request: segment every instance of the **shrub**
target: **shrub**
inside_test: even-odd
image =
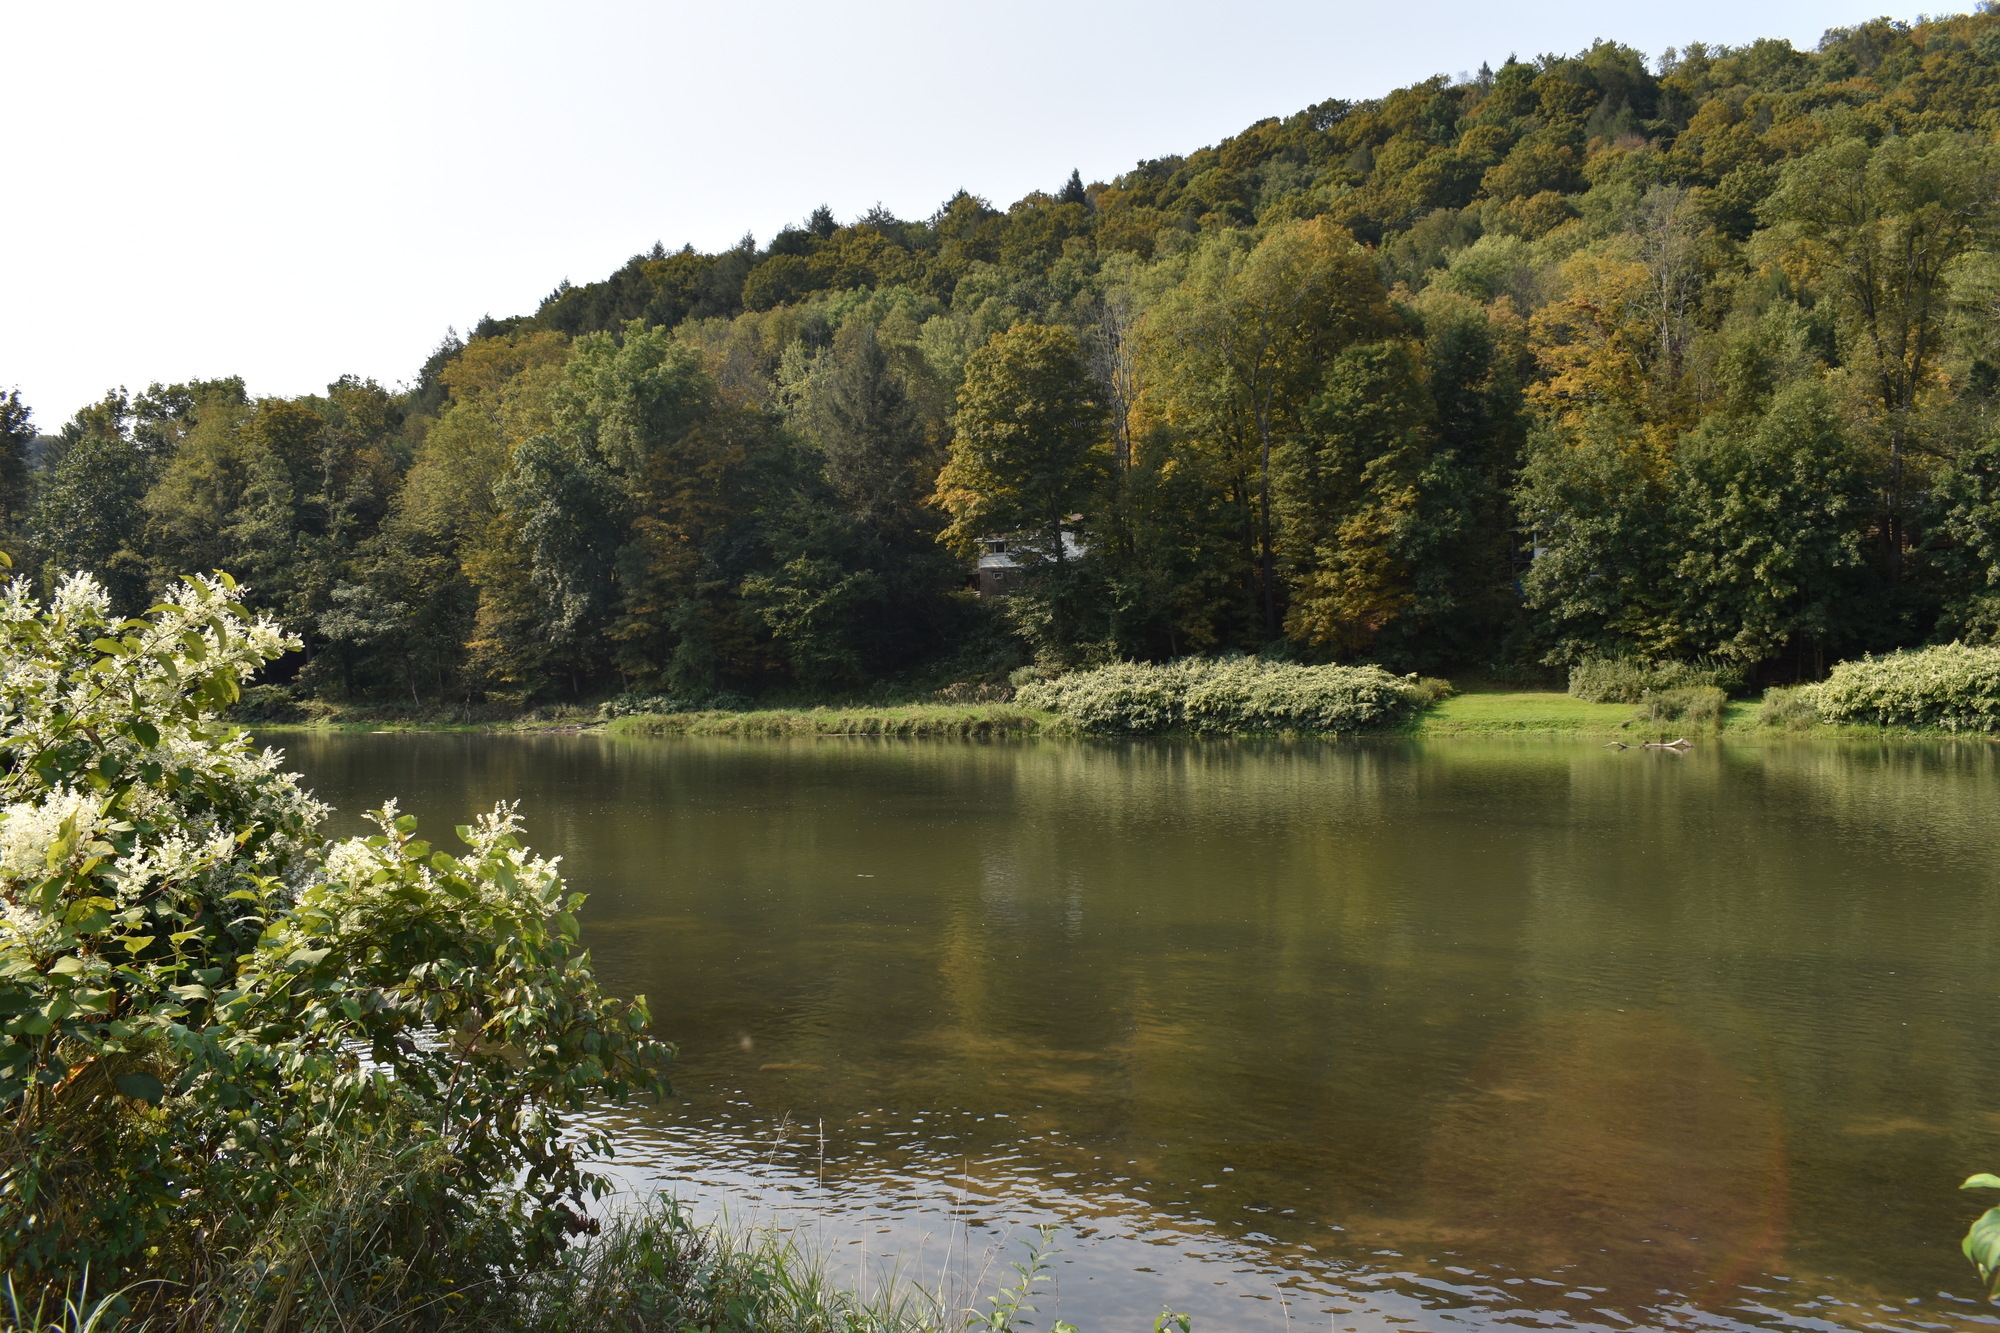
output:
[[[1650,662],[1634,658],[1588,658],[1578,662],[1570,672],[1568,694],[1588,702],[1638,703],[1647,693],[1694,687],[1714,687],[1731,696],[1742,691],[1746,679],[1742,666],[1705,659],[1693,662],[1665,661]]]
[[[1718,687],[1706,685],[1696,685],[1648,692],[1641,700],[1635,720],[1655,724],[1677,724],[1691,728],[1716,728],[1720,726],[1728,696]]]
[[[1820,716],[1831,722],[1935,728],[1948,731],[1993,731],[2000,728],[2000,647],[1978,647],[1956,644],[1865,658],[1836,664],[1826,681],[1806,688]]]
[[[620,694],[598,705],[598,717],[605,722],[620,717],[650,715],[662,716],[711,711],[738,712],[747,710],[752,702],[743,696],[728,692],[719,692],[703,695],[680,695],[633,693]]]
[[[1011,684],[990,682],[956,681],[932,692],[931,699],[936,702],[955,705],[1011,702],[1016,692]]]
[[[1292,732],[1345,732],[1392,725],[1406,719],[1431,701],[1432,695],[1412,677],[1397,677],[1378,667],[1310,666],[1243,659],[1186,659],[1164,664],[1118,664],[1022,685],[1015,698],[1019,705],[1056,712],[1085,734],[1152,734],[1181,731],[1197,734],[1246,734]]]
[[[1427,707],[1455,696],[1458,692],[1449,680],[1437,677],[1420,677],[1414,681],[1413,687],[1419,698],[1421,707]]]
[[[589,1097],[658,1086],[643,999],[620,1005],[601,994],[578,938],[577,907],[552,863],[526,852],[506,807],[460,830],[464,854],[433,849],[391,802],[376,814],[377,835],[327,843],[317,829],[326,810],[221,715],[256,668],[298,644],[238,603],[228,577],[185,581],[142,619],[115,621],[99,585],[77,575],[42,607],[17,580],[0,595],[0,1267],[45,1292],[88,1267],[97,1281],[196,1274],[249,1245],[262,1219],[321,1184],[321,1166],[345,1144],[390,1134],[402,1160],[441,1159],[380,1242],[435,1257],[479,1230],[489,1272],[555,1250],[585,1224],[578,1208],[604,1186],[583,1164],[602,1141],[570,1134],[567,1116]]]
[[[1808,729],[1822,721],[1814,699],[1814,686],[1798,687],[1771,687],[1764,692],[1756,720],[1759,726],[1796,731]]]
[[[1043,731],[1046,716],[1006,705],[919,705],[896,708],[825,708],[794,710],[766,710],[738,713],[709,712],[635,716],[614,720],[607,729],[620,734],[765,737],[874,737],[904,739],[994,739],[1031,735]]]

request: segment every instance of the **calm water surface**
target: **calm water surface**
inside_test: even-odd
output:
[[[1952,1187],[1972,1170],[2000,1169],[1999,753],[1985,744],[1712,746],[1682,758],[1565,742],[1454,741],[1340,745],[767,743],[592,736],[331,735],[277,738],[346,829],[391,793],[440,832],[500,798],[519,797],[535,846],[563,854],[607,985],[648,994],[661,1031],[681,1044],[676,1101],[618,1113],[623,1176],[741,1216],[779,1216],[830,1248],[842,1280],[874,1280],[896,1254],[906,1275],[977,1280],[983,1256],[1042,1221],[1062,1224],[1058,1298],[1040,1303],[1094,1332],[1147,1327],[1164,1302],[1197,1315],[1197,1328],[1777,1327],[1922,1329],[1995,1324],[1955,1243],[1983,1202]]]

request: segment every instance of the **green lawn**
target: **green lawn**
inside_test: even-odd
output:
[[[1558,692],[1509,692],[1462,693],[1438,703],[1419,717],[1411,728],[1417,735],[1437,735],[1526,732],[1608,735],[1619,733],[1636,712],[1632,704],[1588,703]]]

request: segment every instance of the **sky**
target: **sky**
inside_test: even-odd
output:
[[[1032,189],[1057,189],[1072,169],[1105,181],[1141,160],[1210,145],[1256,121],[1333,97],[1364,99],[1423,78],[1612,38],[1657,57],[1666,47],[1782,37],[1809,48],[1824,31],[1885,12],[1866,0],[1690,0],[1667,6],[1432,0],[1431,4],[1081,0],[692,4],[619,0],[240,4],[11,1],[0,6],[0,124],[7,202],[0,210],[0,392],[16,387],[47,431],[113,387],[242,374],[253,394],[313,393],[344,373],[406,383],[450,328],[531,310],[558,282],[598,279],[655,242],[719,250],[749,232],[764,240],[824,202],[845,220],[878,203],[902,217],[925,217],[960,187],[1004,205]]]

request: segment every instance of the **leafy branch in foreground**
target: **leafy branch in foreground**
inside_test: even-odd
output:
[[[330,843],[318,831],[326,810],[220,714],[253,671],[298,643],[245,608],[233,580],[188,579],[139,619],[114,620],[105,591],[88,575],[66,579],[45,606],[18,580],[0,594],[0,1265],[37,1291],[64,1287],[88,1267],[108,1284],[163,1277],[195,1285],[250,1247],[260,1220],[315,1187],[317,1169],[349,1143],[390,1136],[402,1155],[436,1162],[403,1197],[393,1236],[419,1266],[471,1241],[495,1272],[549,1253],[589,1225],[581,1206],[605,1188],[585,1162],[610,1145],[568,1123],[585,1098],[663,1088],[655,1068],[670,1050],[648,1036],[645,1001],[616,1002],[598,989],[557,864],[523,848],[514,811],[504,806],[459,831],[465,852],[435,850],[391,801],[376,814],[377,834]],[[300,1267],[273,1264],[263,1279],[290,1299],[310,1299]]]
[[[1975,1265],[1992,1299],[2000,1303],[2000,1206],[1989,1209],[1971,1224],[1962,1243],[1962,1251]],[[1959,1188],[1963,1189],[1986,1188],[2000,1189],[2000,1178],[1990,1173],[1979,1173],[1969,1177]]]

